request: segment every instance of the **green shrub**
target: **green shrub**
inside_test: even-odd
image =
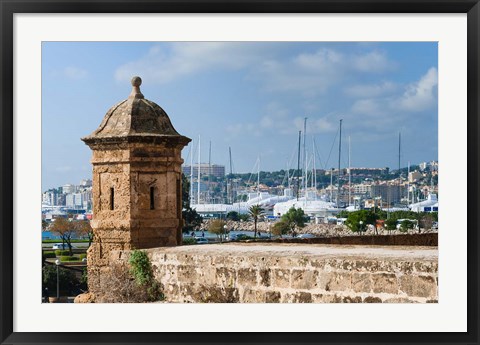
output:
[[[74,256],[61,256],[60,259],[61,262],[77,261],[81,261],[80,260],[78,257]]]
[[[63,291],[65,293],[72,293],[75,289],[79,282],[75,275],[72,271],[59,267],[59,275],[60,291]],[[56,291],[57,277],[57,267],[54,265],[46,265],[43,269],[43,288],[48,287],[50,296],[54,296]]]
[[[79,254],[78,256],[80,260],[81,260],[87,257],[87,254],[85,253],[81,253],[83,254]]]
[[[70,255],[70,251],[68,250],[55,250],[55,255],[58,256],[68,256]]]
[[[164,296],[160,288],[159,284],[155,281],[154,277],[151,263],[146,251],[134,250],[131,254],[129,260],[130,268],[130,272],[133,276],[138,286],[142,286],[146,288],[148,296],[151,301],[160,300],[164,298]]]
[[[185,245],[191,245],[196,243],[196,242],[195,238],[189,237],[191,238],[184,238],[182,242],[184,246]]]
[[[56,256],[55,252],[51,251],[44,251],[43,253],[43,257],[46,258],[56,258]]]

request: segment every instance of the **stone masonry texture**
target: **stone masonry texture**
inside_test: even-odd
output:
[[[167,302],[192,303],[235,303],[430,303],[438,301],[437,277],[438,273],[438,255],[437,248],[430,247],[374,246],[352,246],[284,244],[215,244],[196,246],[185,246],[170,248],[156,248],[147,250],[153,266],[155,277],[163,288]],[[127,257],[128,252],[120,252],[115,258]]]

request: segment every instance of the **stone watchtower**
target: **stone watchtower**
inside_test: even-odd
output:
[[[132,92],[127,99],[115,105],[108,111],[99,127],[90,135],[81,139],[93,150],[93,219],[91,223],[94,234],[94,241],[88,255],[89,269],[108,265],[108,256],[111,251],[150,248],[155,247],[180,245],[182,241],[182,219],[181,150],[192,140],[179,134],[174,128],[167,114],[159,105],[146,99],[140,90],[141,78],[135,76],[132,80]]]

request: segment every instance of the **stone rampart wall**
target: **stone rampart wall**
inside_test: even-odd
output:
[[[282,302],[317,303],[417,303],[435,303],[438,299],[438,255],[437,248],[427,247],[414,247],[346,246],[286,244],[214,244],[165,248],[157,248],[147,250],[152,262],[156,279],[161,283],[167,302],[231,302],[254,303]],[[128,252],[124,252],[116,258],[126,259]]]

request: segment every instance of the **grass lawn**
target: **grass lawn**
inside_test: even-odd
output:
[[[60,239],[45,239],[47,240],[42,240],[42,243],[60,243],[63,241]],[[70,243],[86,243],[90,242],[86,239],[75,239],[70,241],[72,242]]]

